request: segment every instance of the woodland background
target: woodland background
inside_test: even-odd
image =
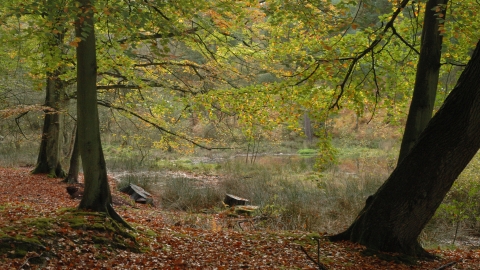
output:
[[[174,250],[179,244],[164,244],[181,234],[179,242],[187,243],[199,235],[205,235],[203,244],[229,233],[240,234],[238,242],[226,244],[236,248],[234,253],[242,252],[249,234],[277,232],[279,241],[293,242],[297,240],[311,252],[315,252],[315,239],[346,229],[371,196],[395,169],[416,79],[426,2],[419,1],[182,1],[94,1],[96,50],[96,91],[102,146],[116,210],[141,233],[136,236],[141,246],[156,239],[141,261],[161,256],[157,252],[191,254],[189,248]],[[8,0],[0,7],[0,128],[0,165],[4,168],[1,178],[3,193],[0,211],[8,214],[2,221],[3,261],[13,267],[61,265],[61,252],[76,251],[79,242],[85,245],[80,254],[97,254],[89,263],[117,268],[108,258],[128,257],[118,247],[131,251],[128,235],[116,247],[103,249],[106,253],[89,252],[92,247],[99,250],[104,243],[78,238],[71,211],[79,202],[70,198],[57,177],[64,178],[74,149],[77,126],[77,47],[93,30],[78,34],[80,1],[24,1]],[[480,184],[477,174],[480,161],[476,156],[458,178],[433,217],[419,236],[420,243],[428,250],[437,250],[442,260],[421,267],[428,269],[453,261],[466,269],[476,269],[467,262],[478,259],[479,236]],[[433,112],[439,109],[464,69],[480,37],[477,1],[440,1],[432,10],[443,40]],[[383,263],[361,257],[345,263],[346,255],[326,255],[340,247],[328,242],[322,262],[336,269],[355,267],[356,261],[374,269]],[[153,195],[155,207],[138,206],[115,190],[131,183],[141,186]],[[50,228],[32,214],[34,199],[14,199],[13,195],[21,197],[39,196],[38,201],[65,201],[46,216],[56,221]],[[221,202],[226,193],[246,198],[260,208],[246,216],[226,208]],[[165,267],[215,267],[215,262],[194,263],[195,259],[174,255],[163,261]],[[272,267],[315,267],[296,245],[295,259],[269,262]],[[37,239],[43,231],[52,231],[47,238],[66,240],[70,249],[43,242],[26,244],[21,236]],[[41,157],[46,121],[50,116],[58,141],[46,145],[46,157]],[[26,172],[40,169],[43,158],[48,164],[38,180]],[[225,267],[234,267],[226,262],[244,263],[240,256],[225,260]],[[19,232],[14,231],[12,221],[23,225]],[[103,228],[104,238],[113,237],[108,228]],[[254,236],[252,241],[263,241],[264,236]],[[279,252],[285,246],[270,244]],[[397,10],[393,28],[388,26]],[[172,229],[170,236],[159,232]],[[448,253],[459,246],[463,251]],[[94,215],[86,220],[97,223]]]

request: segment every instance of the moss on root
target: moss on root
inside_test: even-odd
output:
[[[111,248],[126,249],[135,252],[140,252],[140,249],[135,237],[129,230],[111,218],[106,213],[79,211],[81,210],[71,210],[65,212],[61,217],[61,221],[68,224],[72,229],[87,231],[94,233],[91,237],[92,241],[96,244]]]
[[[131,231],[114,220],[105,213],[91,212],[82,211],[72,208],[59,210],[57,218],[28,218],[17,221],[16,226],[6,226],[1,228],[0,233],[0,254],[6,254],[7,257],[20,258],[24,257],[29,252],[43,253],[57,243],[59,238],[66,238],[77,244],[89,243],[107,248],[111,250],[118,249],[128,250],[134,252],[146,252],[145,248],[141,248],[135,237],[136,232]],[[146,234],[151,234],[154,232],[149,232]]]
[[[37,238],[29,238],[21,236],[13,236],[15,237],[10,236],[0,235],[0,254],[7,254],[8,257],[13,258],[21,258],[25,256],[29,252],[34,251],[38,252],[42,251],[46,249]]]

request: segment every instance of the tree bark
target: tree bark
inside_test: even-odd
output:
[[[97,91],[96,86],[97,74],[96,51],[95,43],[93,2],[89,0],[78,0],[81,9],[76,25],[76,36],[81,39],[76,50],[77,62],[77,127],[79,148],[84,172],[85,184],[84,195],[80,203],[79,208],[100,212],[107,212],[107,207],[111,202],[111,197],[110,188],[107,179],[107,172],[101,144],[97,103]]]
[[[112,219],[121,223],[126,227],[133,230],[134,229],[117,214],[112,206],[112,198],[107,176],[107,171],[101,142],[98,109],[97,106],[97,89],[96,85],[97,75],[96,51],[94,25],[94,13],[93,0],[78,0],[80,11],[79,16],[75,26],[76,37],[81,39],[76,49],[77,65],[77,125],[78,145],[82,162],[84,177],[84,193],[78,208],[99,212],[106,212]]]
[[[429,0],[426,5],[421,40],[421,44],[419,60],[417,65],[416,76],[413,95],[402,140],[398,163],[407,155],[420,135],[431,119],[434,107],[439,77],[442,41],[443,36],[439,30],[439,19],[438,14],[442,14],[445,19],[445,8],[439,13],[435,12],[435,7],[447,4],[448,0]]]
[[[60,138],[61,132],[61,110],[63,109],[64,99],[64,82],[58,77],[61,73],[61,71],[57,69],[54,73],[47,73],[47,81],[45,105],[53,109],[45,112],[44,123],[42,133],[40,148],[35,169],[31,172],[34,174],[41,173],[47,173],[51,177],[65,177],[65,173],[60,162],[61,158],[60,156],[62,143]]]
[[[313,133],[311,121],[309,114],[306,112],[305,111],[303,118],[304,133],[306,137],[306,141],[307,147],[310,147],[312,143],[313,139]]]
[[[78,183],[79,163],[80,153],[79,155],[78,138],[78,130],[79,129],[75,128],[75,136],[72,153],[71,154],[69,170],[67,175],[63,181],[62,182],[70,184]]]
[[[365,206],[351,226],[345,231],[330,238],[333,240],[348,240],[362,244],[372,249],[421,256],[429,254],[420,246],[417,239],[422,230],[433,215],[456,179],[476,153],[480,147],[480,69],[480,43],[478,43],[472,57],[458,81],[455,87],[449,95],[440,109],[431,120],[408,155],[403,159],[387,180],[374,195],[368,198]]]
[[[65,26],[60,32],[56,29],[57,33],[51,35],[46,41],[47,47],[49,51],[51,62],[46,62],[47,68],[46,77],[46,92],[45,105],[51,108],[52,110],[45,111],[45,115],[40,147],[36,167],[31,173],[47,173],[52,177],[65,177],[65,173],[61,165],[61,152],[62,142],[61,137],[62,131],[61,118],[63,117],[62,112],[66,106],[66,96],[65,94],[66,82],[59,77],[65,72],[65,68],[63,64],[57,65],[62,61],[60,58],[64,52],[62,48],[67,29]],[[61,20],[59,16],[53,11],[50,20]]]

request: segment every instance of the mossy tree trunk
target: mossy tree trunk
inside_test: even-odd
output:
[[[365,206],[351,226],[345,231],[330,238],[333,240],[348,240],[362,244],[374,250],[397,252],[417,256],[428,255],[418,242],[417,238],[440,204],[456,179],[480,148],[480,72],[480,42],[476,48],[471,59],[459,79],[455,87],[449,95],[440,109],[431,120],[408,155],[403,159],[387,180],[374,195],[369,198]]]
[[[444,8],[439,8],[440,12],[436,12],[436,7],[447,5],[448,0],[429,0],[426,5],[421,40],[421,45],[419,59],[417,66],[415,84],[404,133],[402,139],[401,147],[398,160],[398,164],[407,155],[432,117],[436,96],[439,77],[442,41],[443,36],[439,29],[440,21],[440,13],[444,20],[446,13]]]

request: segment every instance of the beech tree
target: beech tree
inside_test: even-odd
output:
[[[418,256],[427,256],[428,254],[418,242],[417,238],[440,204],[456,179],[480,148],[480,91],[480,43],[477,43],[476,49],[456,85],[439,110],[434,116],[420,136],[414,146],[375,194],[367,199],[366,204],[353,223],[346,231],[331,237],[332,240],[348,240],[362,244],[374,250],[397,252]]]
[[[107,177],[107,171],[101,143],[97,102],[97,89],[96,85],[97,75],[97,68],[94,25],[94,16],[93,1],[89,0],[78,0],[79,8],[78,18],[76,22],[76,35],[78,42],[76,50],[77,62],[77,125],[78,145],[82,162],[84,175],[84,194],[78,208],[100,212],[106,212],[113,218],[120,221],[124,220],[114,211],[111,205],[112,199]]]
[[[61,125],[62,121],[62,110],[64,110],[66,101],[65,96],[65,82],[58,77],[62,72],[61,67],[52,72],[47,72],[46,95],[44,106],[50,107],[45,113],[40,148],[36,166],[32,173],[47,173],[52,177],[65,177],[65,173],[60,162],[61,160],[61,135],[62,129]],[[55,42],[57,49],[63,42],[63,33],[56,35]]]
[[[45,101],[43,105],[45,114],[40,146],[36,166],[31,173],[46,173],[53,177],[64,177],[65,173],[60,162],[62,158],[61,153],[62,142],[61,137],[63,129],[62,125],[66,104],[66,95],[65,90],[68,83],[62,77],[68,68],[66,63],[69,48],[64,44],[68,30],[68,16],[64,11],[68,2],[62,1],[47,1],[40,4],[34,1],[18,1],[14,0],[5,2],[1,13],[2,17],[0,20],[5,23],[7,29],[11,29],[9,34],[2,37],[8,41],[18,39],[22,47],[26,44],[31,43],[36,44],[22,54],[22,49],[15,53],[27,68],[29,75],[44,82],[36,84],[37,89],[45,87]],[[22,58],[26,56],[29,62]],[[13,27],[18,23],[19,27]]]
[[[66,88],[68,84],[61,76],[65,74],[67,69],[65,59],[68,54],[64,44],[68,28],[66,24],[68,20],[64,11],[66,3],[62,1],[48,1],[43,5],[41,10],[36,17],[41,19],[47,28],[48,33],[42,33],[43,40],[40,41],[47,56],[43,58],[46,71],[46,96],[44,106],[50,108],[45,113],[40,147],[36,166],[32,173],[48,173],[50,177],[65,177],[65,173],[60,162],[62,158],[61,154],[62,142],[61,137],[63,130],[62,121],[68,100],[66,96]],[[25,13],[33,12],[35,9],[33,4],[27,3],[28,10]]]

